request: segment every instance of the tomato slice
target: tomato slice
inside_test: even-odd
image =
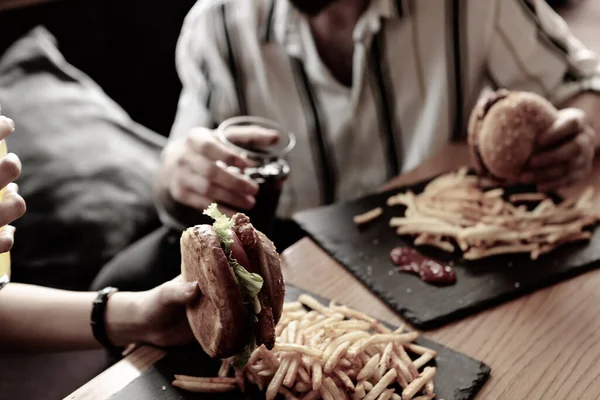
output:
[[[230,248],[232,258],[233,258],[249,272],[254,273],[248,258],[239,239],[236,234],[232,231],[232,236],[233,242]]]

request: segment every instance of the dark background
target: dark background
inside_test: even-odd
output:
[[[175,70],[174,57],[176,42],[185,16],[196,0],[61,0],[40,5],[0,12],[0,53],[4,52],[12,43],[38,25],[44,25],[57,38],[60,49],[67,61],[87,74],[94,80],[138,122],[163,135],[168,135],[174,116],[181,86]]]

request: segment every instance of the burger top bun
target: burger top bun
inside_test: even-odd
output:
[[[499,90],[481,98],[475,107],[471,115],[468,127],[468,139],[471,155],[478,173],[483,176],[506,182],[513,182],[518,179],[535,148],[535,142],[539,134],[548,130],[557,117],[558,110],[548,101],[535,93],[523,92],[510,92],[506,90]]]

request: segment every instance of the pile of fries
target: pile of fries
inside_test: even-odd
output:
[[[592,210],[593,189],[589,188],[577,199],[569,199],[557,205],[543,193],[527,193],[510,196],[509,201],[505,201],[503,188],[486,191],[481,190],[477,177],[467,175],[467,168],[459,171],[443,175],[430,182],[421,194],[417,195],[409,191],[390,197],[387,202],[388,206],[403,205],[407,207],[404,217],[395,217],[390,220],[390,226],[396,228],[397,235],[414,235],[416,246],[425,245],[434,246],[448,252],[454,252],[456,246],[460,247],[465,259],[474,260],[500,254],[519,253],[529,253],[532,260],[536,259],[541,255],[549,252],[566,243],[589,240],[592,234],[588,228],[600,221],[598,213]],[[528,210],[526,202],[540,202],[533,210]]]
[[[301,399],[310,400],[322,399],[329,400],[363,399],[368,400],[430,400],[435,397],[433,379],[436,373],[436,367],[425,366],[438,356],[435,351],[415,344],[419,333],[406,331],[402,328],[392,331],[373,318],[355,310],[332,303],[326,307],[310,296],[301,295],[298,302],[286,303],[281,320],[276,328],[277,338],[275,348],[270,352],[263,345],[254,351],[244,370],[235,372],[235,377],[230,377],[232,360],[224,360],[217,378],[201,378],[176,375],[174,385],[183,389],[200,392],[222,392],[245,389],[246,380],[266,392],[266,400],[275,399],[278,395],[287,400]]]

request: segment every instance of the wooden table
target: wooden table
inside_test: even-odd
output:
[[[426,332],[426,336],[454,349],[486,362],[492,369],[492,375],[477,399],[504,400],[534,399],[547,400],[597,400],[600,395],[600,269],[534,293],[434,331]],[[380,319],[397,324],[402,322],[398,316],[341,266],[327,255],[309,239],[303,239],[282,254],[285,281],[302,288],[307,289],[370,314]],[[72,394],[66,399],[81,400],[105,399],[121,389],[165,355],[162,350],[143,346]],[[451,145],[420,167],[395,180],[388,187],[410,183],[463,165],[469,156],[464,145]],[[577,193],[588,183],[600,189],[600,162],[598,162],[589,181],[566,191],[565,196]]]

